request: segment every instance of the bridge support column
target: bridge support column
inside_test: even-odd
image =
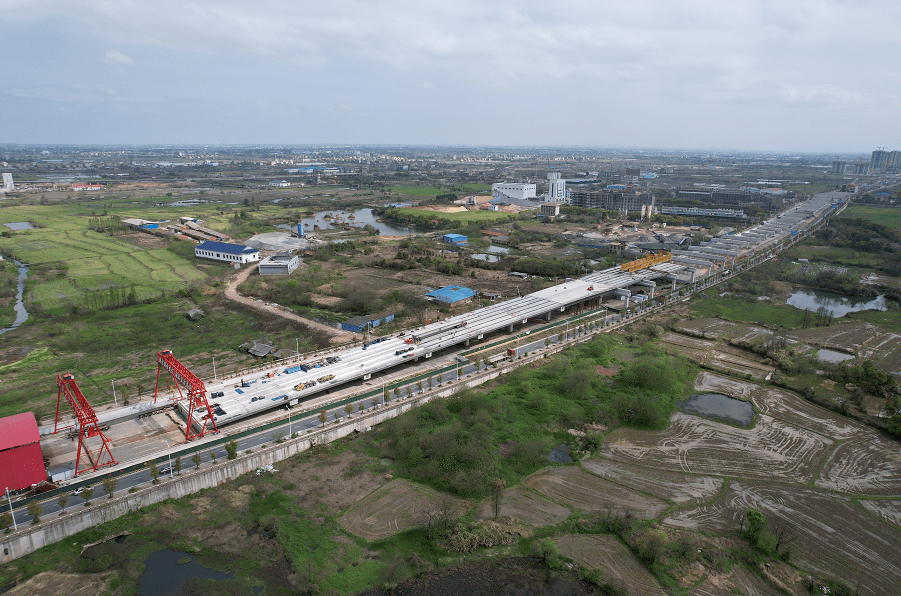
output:
[[[465,344],[464,344],[467,348],[470,344],[470,339],[466,339],[468,340],[465,340]]]
[[[674,277],[672,280],[671,291],[675,291],[676,289],[676,280]]]
[[[551,321],[552,313],[553,312],[549,311],[546,314],[546,321],[550,322]]]
[[[508,329],[508,333],[513,333],[514,328],[513,324],[510,324]]]

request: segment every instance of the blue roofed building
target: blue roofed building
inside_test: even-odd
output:
[[[195,247],[195,256],[197,257],[241,264],[260,261],[260,252],[258,249],[246,246],[213,241],[205,241]]]
[[[386,313],[378,315],[363,315],[354,317],[340,324],[343,330],[359,333],[363,332],[367,327],[371,329],[384,323],[388,323],[394,319],[394,313]]]
[[[443,237],[444,242],[448,243],[452,243],[456,245],[465,245],[468,243],[468,239],[465,235],[451,233],[449,234],[445,234]]]
[[[462,302],[478,294],[478,292],[471,289],[459,286],[448,286],[443,288],[430,292],[425,295],[431,299],[446,303],[452,306]]]

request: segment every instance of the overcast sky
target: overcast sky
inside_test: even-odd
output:
[[[901,0],[584,0],[580,1],[428,0],[210,0],[0,0],[0,143],[366,143],[701,148],[868,152],[877,147],[901,150]]]

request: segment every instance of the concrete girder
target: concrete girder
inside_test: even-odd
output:
[[[649,295],[650,299],[654,297],[654,290],[656,286],[656,283],[650,280],[644,280],[636,283],[635,285],[646,287],[650,289]],[[662,277],[666,280],[666,275]]]

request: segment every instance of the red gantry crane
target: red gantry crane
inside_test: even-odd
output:
[[[54,433],[58,432],[60,401],[64,395],[75,416],[75,425],[78,437],[78,446],[74,476],[85,470],[95,471],[104,466],[113,466],[117,464],[110,449],[110,440],[104,435],[99,426],[97,417],[93,409],[76,384],[74,376],[70,373],[62,375],[57,374],[58,396]],[[101,443],[100,448],[93,452],[85,440],[99,436]],[[83,458],[86,460],[82,466]]]
[[[164,369],[169,372],[179,390],[180,399],[184,397],[181,391],[181,385],[187,389],[189,402],[187,410],[185,439],[186,443],[194,439],[203,437],[208,429],[208,425],[212,426],[213,432],[218,432],[215,421],[206,398],[206,389],[204,383],[174,357],[171,350],[163,350],[157,354],[158,367],[155,394],[155,403],[159,384],[160,371]],[[194,432],[193,425],[195,421],[194,414],[197,409],[204,413],[195,419],[200,429],[199,433]]]

